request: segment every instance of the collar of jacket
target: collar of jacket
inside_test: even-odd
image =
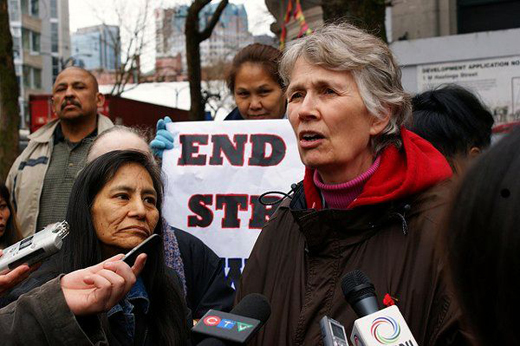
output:
[[[238,109],[238,107],[236,107],[226,116],[224,120],[226,121],[229,120],[244,120],[244,119],[240,113]]]
[[[354,245],[362,242],[371,237],[383,228],[395,223],[400,228],[405,237],[408,232],[408,225],[406,219],[411,209],[411,204],[420,204],[420,201],[414,201],[415,197],[413,198],[367,206],[363,206],[353,209],[344,210],[334,209],[299,209],[297,205],[302,203],[305,198],[305,193],[302,189],[293,196],[291,203],[290,211],[306,241],[306,250],[316,254],[328,248],[339,239],[344,246]],[[296,206],[295,210],[291,206]]]
[[[383,203],[398,200],[422,191],[452,176],[452,171],[444,156],[427,141],[412,132],[402,128],[401,135],[403,146],[401,151],[391,144],[381,152],[381,160],[379,168],[366,183],[361,194],[350,204],[349,209],[353,209],[358,207]],[[306,206],[318,210],[323,208],[320,192],[314,184],[313,179],[314,169],[306,168],[303,184]]]
[[[45,143],[51,141],[53,137],[56,127],[59,123],[60,119],[54,119],[42,127],[32,134],[27,137],[31,140],[40,143]],[[97,127],[97,133],[99,134],[113,126],[113,122],[109,118],[104,115],[98,114]]]
[[[136,306],[145,314],[147,314],[149,309],[150,303],[149,297],[147,292],[143,281],[140,275],[130,290],[123,299],[114,306],[107,312],[107,316],[109,317],[116,313],[121,312],[127,314],[133,314]]]

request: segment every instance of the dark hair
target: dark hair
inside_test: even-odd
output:
[[[454,157],[458,155],[466,156],[472,147],[484,149],[490,145],[491,133],[494,120],[492,115],[473,93],[459,86],[451,84],[443,86],[437,89],[424,92],[413,97],[412,101],[413,115],[413,124],[410,129],[433,144],[448,160],[451,165]]]
[[[234,93],[236,76],[241,66],[246,63],[260,64],[269,75],[273,81],[277,82],[283,90],[284,86],[283,82],[278,72],[278,65],[282,55],[281,51],[271,46],[258,43],[254,43],[247,46],[240,50],[235,56],[232,62],[230,70],[228,74],[227,81],[228,88],[230,89],[231,93]]]
[[[21,239],[21,233],[17,222],[16,215],[15,211],[11,203],[10,198],[10,194],[7,188],[3,182],[0,182],[0,197],[5,201],[10,212],[10,215],[7,221],[6,226],[4,233],[0,238],[0,248],[5,248],[15,243]]]
[[[107,153],[97,158],[89,164],[81,171],[74,184],[71,193],[66,218],[70,226],[70,233],[65,242],[66,247],[63,265],[66,273],[93,265],[102,261],[101,246],[96,234],[91,215],[91,209],[97,195],[106,184],[114,177],[120,168],[132,163],[141,165],[151,176],[154,188],[157,194],[157,209],[161,212],[163,192],[163,188],[160,176],[160,170],[155,162],[148,156],[142,152],[128,150],[122,151],[117,150]],[[184,297],[179,286],[166,273],[166,267],[164,261],[163,246],[158,251],[149,254],[146,265],[141,275],[150,298],[150,308],[148,312],[149,327],[156,343],[163,345],[180,345],[187,340],[186,309]],[[162,223],[160,219],[155,228],[154,233],[163,235]]]
[[[446,220],[442,239],[450,270],[451,278],[466,318],[482,345],[512,345],[517,343],[516,326],[516,316],[520,306],[518,296],[520,273],[520,234],[519,230],[520,216],[518,209],[520,202],[520,182],[519,178],[520,166],[520,127],[507,137],[501,140],[482,156],[477,161],[467,172],[453,201]]]

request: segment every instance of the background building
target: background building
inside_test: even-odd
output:
[[[61,63],[70,56],[69,12],[67,0],[8,0],[9,13],[11,33],[13,37],[14,62],[20,88],[21,127],[26,128],[28,124],[28,100],[29,94],[35,94],[50,93],[55,79],[61,69]]]
[[[98,70],[113,71],[119,68],[121,61],[120,50],[121,52],[121,40],[118,26],[106,25],[99,25],[89,27],[81,28],[71,35],[72,53],[76,65],[81,66],[88,70]]]
[[[502,30],[520,27],[520,1],[516,0],[392,0],[388,2],[386,24],[388,41],[407,40],[489,31]],[[296,0],[265,0],[266,6],[276,20],[272,25],[271,30],[279,37],[289,2],[291,2],[295,9]],[[306,21],[311,29],[315,29],[323,25],[321,4],[323,0],[300,0],[301,7]],[[288,41],[297,37],[300,28],[298,21],[293,18],[286,24]]]
[[[392,0],[390,5],[386,10],[386,31],[389,44],[402,68],[402,82],[405,89],[413,94],[434,88],[447,83],[454,83],[474,91],[490,109],[494,116],[497,125],[520,121],[520,1],[516,0]],[[321,0],[300,0],[305,19],[311,30],[323,26]],[[265,0],[267,7],[277,21],[270,27],[275,34],[280,35],[289,1],[296,2],[295,0]],[[286,25],[288,41],[296,38],[300,30],[300,24],[293,18]]]
[[[247,14],[243,5],[229,3],[221,15],[218,23],[215,27],[210,38],[202,42],[200,46],[201,60],[201,66],[206,67],[221,63],[230,61],[238,50],[247,45],[253,43],[253,36],[249,33]],[[186,44],[184,32],[188,6],[183,5],[173,8],[155,10],[156,28],[156,73],[161,74],[161,67],[170,66],[172,73],[186,74],[187,70],[186,57]],[[218,3],[213,3],[204,7],[200,15],[200,28],[203,29],[218,6]],[[172,61],[180,61],[179,65],[171,66]],[[164,65],[163,60],[169,61]]]

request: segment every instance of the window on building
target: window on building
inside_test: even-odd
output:
[[[10,21],[20,21],[20,16],[19,1],[17,0],[9,0],[8,6],[9,8],[9,17]]]
[[[58,11],[57,4],[57,0],[50,0],[50,8],[51,18],[58,18]]]
[[[40,51],[40,34],[35,32],[31,32],[31,53],[39,53]]]
[[[59,51],[59,47],[58,46],[59,42],[58,23],[51,23],[51,52],[57,53]]]
[[[28,0],[21,0],[20,4],[21,8],[21,13],[27,15],[29,15],[29,4]]]
[[[36,89],[42,89],[42,71],[43,70],[34,68],[32,69],[33,75],[33,88]]]
[[[23,65],[22,72],[22,76],[23,86],[27,88],[36,89],[42,89],[42,70],[37,68],[32,67],[27,65]]]
[[[55,57],[52,57],[52,71],[53,83],[54,83],[60,71],[60,63],[59,58]]]
[[[13,41],[13,55],[14,59],[16,59],[20,57],[21,51],[21,38],[19,37],[14,36],[12,37]]]
[[[24,87],[29,88],[31,88],[31,67],[29,66],[24,65],[23,68],[23,83]]]
[[[458,33],[468,33],[486,31],[511,29],[520,27],[520,1],[498,0],[457,0]]]
[[[30,30],[28,30],[24,28],[22,28],[22,45],[23,49],[29,51],[31,48],[31,37],[30,39],[31,34]]]
[[[22,70],[22,66],[20,65],[15,65],[15,71],[18,85],[20,89],[20,96],[22,93],[21,91],[22,87],[22,77],[23,73]]]
[[[31,0],[30,3],[30,15],[38,17],[39,15],[39,0]]]
[[[27,51],[29,51],[33,54],[36,53],[40,53],[40,39],[41,35],[40,34],[24,28],[22,28],[22,48]]]
[[[22,120],[20,124],[20,127],[28,128],[29,116],[29,106],[28,102],[24,101],[23,101],[22,105],[21,110],[23,110],[22,115]]]

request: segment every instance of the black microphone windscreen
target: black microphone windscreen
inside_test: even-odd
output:
[[[222,341],[218,339],[214,338],[206,338],[201,342],[196,345],[199,346],[226,346],[226,344]]]
[[[267,321],[271,313],[271,308],[269,303],[267,299],[264,295],[257,293],[251,293],[244,297],[230,312],[230,313],[241,316],[256,319],[264,323]]]
[[[341,287],[346,300],[352,305],[361,297],[369,295],[375,295],[375,290],[373,285],[368,277],[360,270],[355,270],[346,274],[342,279]]]

